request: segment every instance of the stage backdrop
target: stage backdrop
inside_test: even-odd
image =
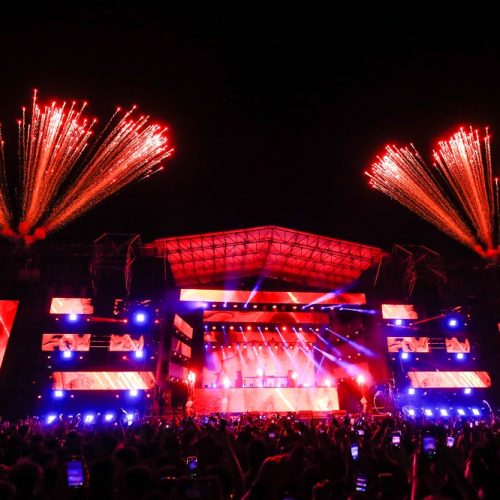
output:
[[[259,387],[271,387],[286,384],[286,380],[293,372],[297,372],[297,378],[294,383],[297,386],[315,386],[315,378],[314,361],[311,351],[295,345],[292,350],[279,344],[277,349],[273,344],[268,347],[264,344],[248,345],[245,350],[243,346],[228,348],[222,348],[218,346],[214,349],[209,345],[205,352],[205,361],[201,383],[202,387],[222,386],[224,379],[228,377],[231,387],[239,386],[237,381],[241,380],[241,385]]]

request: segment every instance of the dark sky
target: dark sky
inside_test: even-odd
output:
[[[176,153],[163,173],[129,187],[50,237],[51,241],[92,241],[104,233],[140,233],[145,241],[160,237],[273,224],[391,249],[393,243],[422,244],[447,255],[473,255],[467,250],[384,195],[369,188],[363,172],[387,142],[413,143],[427,156],[436,140],[459,125],[490,126],[493,134],[493,159],[500,158],[500,147],[495,139],[500,131],[500,64],[496,26],[484,10],[451,17],[450,11],[409,11],[366,9],[360,2],[338,10],[308,2],[271,8],[267,4],[233,2],[229,8],[212,3],[176,2],[190,6],[157,9],[138,2],[135,7],[121,7],[121,2],[101,2],[100,9],[83,2],[55,7],[27,2],[20,13],[1,19],[0,118],[8,144],[16,143],[16,123],[21,105],[29,105],[33,87],[39,88],[41,100],[55,98],[89,100],[89,112],[104,121],[120,105],[138,104],[141,110],[170,125]]]

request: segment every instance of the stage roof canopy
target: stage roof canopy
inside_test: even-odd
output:
[[[156,257],[168,259],[177,286],[190,287],[203,285],[240,277],[261,276],[278,279],[316,288],[337,289],[353,282],[365,271],[378,262],[384,253],[381,249],[369,246],[275,226],[262,226],[253,228],[157,239],[143,247],[148,253],[153,252]]]

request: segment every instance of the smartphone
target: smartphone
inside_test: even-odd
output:
[[[398,432],[394,432],[393,431],[392,436],[391,444],[396,447],[400,447],[401,441],[401,434]]]
[[[191,477],[195,477],[197,475],[198,469],[198,464],[197,457],[195,456],[189,456],[191,457],[187,457],[186,462],[188,467],[189,473]]]
[[[359,449],[357,444],[352,444],[351,447],[351,455],[353,459],[353,460],[357,460],[359,455]]]
[[[70,459],[66,464],[66,478],[67,486],[71,488],[80,488],[84,486],[84,470],[83,463],[81,459]]]
[[[275,438],[275,434],[274,432],[270,432],[268,435],[269,438]]]
[[[357,434],[360,436],[364,436],[365,433],[363,429],[358,429]]]
[[[367,474],[360,472],[356,474],[355,479],[355,490],[358,492],[365,492],[367,491],[368,483],[368,479]]]
[[[427,435],[423,437],[423,453],[428,457],[434,457],[436,453],[436,444],[434,436],[428,435]]]
[[[449,435],[446,440],[447,447],[453,447],[455,442],[455,438],[453,436]]]

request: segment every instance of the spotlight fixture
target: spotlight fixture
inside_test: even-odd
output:
[[[466,388],[464,388],[464,394],[468,395],[472,394],[472,388],[468,387]]]
[[[415,388],[411,387],[408,390],[408,395],[414,395],[415,393]]]
[[[79,317],[79,315],[75,313],[69,313],[67,317],[68,321],[74,323],[78,321]]]
[[[136,324],[143,324],[145,323],[147,318],[145,313],[143,312],[136,312],[134,316],[134,320]]]

